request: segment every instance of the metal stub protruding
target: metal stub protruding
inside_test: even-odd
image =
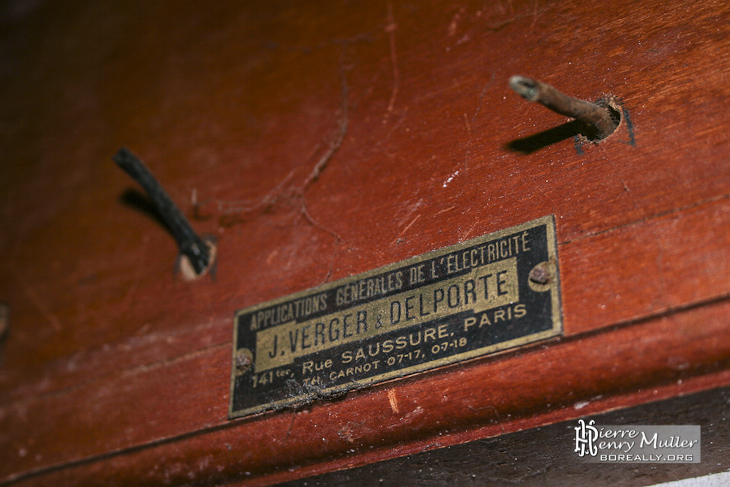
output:
[[[620,114],[607,105],[599,103],[594,103],[567,96],[552,86],[534,79],[522,76],[512,76],[509,81],[510,87],[517,93],[529,101],[538,102],[553,111],[562,115],[574,118],[585,124],[589,129],[588,139],[601,140],[606,138],[614,132],[620,122]]]
[[[126,148],[122,148],[114,155],[113,160],[138,183],[142,186],[154,204],[157,211],[177,242],[181,258],[179,263],[182,276],[187,280],[192,280],[202,276],[209,272],[214,277],[216,254],[215,241],[211,238],[202,238],[196,234],[188,221],[157,180],[139,158]]]
[[[197,279],[209,273],[215,279],[216,266],[217,262],[217,250],[216,241],[213,236],[206,235],[202,237],[209,253],[209,260],[210,264],[203,269],[201,273],[197,271],[193,264],[194,261],[190,259],[187,253],[181,251],[178,266],[179,271],[183,278],[188,281]]]

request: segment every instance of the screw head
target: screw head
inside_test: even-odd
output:
[[[253,365],[252,354],[250,350],[243,348],[245,349],[238,350],[235,356],[234,360],[234,364],[236,371],[236,375],[242,375]]]
[[[550,279],[550,275],[546,268],[541,264],[536,265],[531,271],[529,275],[529,279],[533,282],[544,285],[548,283]]]

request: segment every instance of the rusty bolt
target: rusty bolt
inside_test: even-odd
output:
[[[244,355],[238,355],[236,359],[236,367],[240,370],[247,369],[250,364],[251,363],[249,359]]]
[[[236,354],[235,361],[235,366],[237,371],[241,374],[245,372],[251,367],[252,363],[251,358],[249,355],[248,350],[241,350]]]
[[[562,115],[572,117],[591,127],[595,135],[595,139],[600,140],[609,136],[618,127],[618,120],[614,119],[610,110],[599,104],[573,98],[566,95],[549,85],[534,79],[521,76],[513,76],[509,81],[510,87],[517,93],[529,101],[537,102],[551,110]]]
[[[533,282],[544,285],[548,283],[550,276],[547,270],[541,263],[532,269],[529,275],[529,279]]]

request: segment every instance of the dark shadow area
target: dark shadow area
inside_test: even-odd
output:
[[[9,305],[3,302],[0,302],[0,369],[2,369],[3,363],[3,355],[6,339],[9,333],[9,320],[10,310]]]
[[[559,126],[527,137],[511,141],[504,146],[508,150],[525,154],[529,154],[535,152],[553,144],[575,137],[577,135],[583,135],[590,138],[590,129],[583,123],[577,120],[574,120]]]
[[[119,200],[123,205],[134,209],[144,214],[148,217],[154,220],[174,238],[172,232],[165,222],[154,204],[145,193],[133,188],[129,188],[120,195]]]

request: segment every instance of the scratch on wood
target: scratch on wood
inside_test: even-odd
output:
[[[393,244],[396,244],[412,225],[419,219],[421,215],[419,214],[408,224],[396,238],[393,242]]]
[[[657,248],[657,256],[655,260],[655,264],[659,275],[659,279],[660,289],[659,296],[663,297],[666,296],[667,283],[663,268],[664,254],[663,246],[661,242],[661,237],[657,234],[653,225],[649,222],[648,229],[653,235]],[[623,179],[619,179],[632,204],[637,212],[641,215],[642,221],[648,221],[649,217],[642,206],[637,203],[630,191],[626,183]],[[669,306],[667,302],[661,302],[661,307],[667,307]],[[655,311],[654,304],[650,303],[651,310]]]
[[[172,357],[138,365],[120,372],[121,376],[130,376],[137,375],[174,364],[217,352],[218,351],[230,348],[230,341],[220,343],[215,343],[204,347],[197,350]],[[86,386],[89,383],[104,379],[102,378],[95,378],[90,381],[82,383],[72,387]]]
[[[341,61],[341,97],[340,122],[338,131],[328,150],[319,160],[315,165],[311,173],[303,183],[297,194],[301,202],[301,212],[307,222],[313,226],[330,234],[340,243],[344,239],[337,233],[315,221],[309,213],[306,206],[305,193],[310,184],[317,180],[329,163],[333,156],[341,146],[347,133],[349,118],[348,106],[349,90],[342,60]]]
[[[389,0],[387,6],[387,24],[384,30],[389,34],[390,54],[393,73],[393,86],[388,106],[383,121],[384,125],[388,120],[388,118],[394,107],[398,92],[400,79],[395,39],[395,31],[397,27],[394,18],[392,4]]]
[[[475,409],[472,405],[466,405],[470,410],[475,413],[482,410],[486,409],[490,410],[494,413],[496,420],[497,424],[500,428],[501,434],[505,434],[505,430],[498,412],[496,408],[492,406],[483,406]]]
[[[413,214],[421,208],[424,204],[423,198],[420,198],[419,200],[412,204],[408,206],[408,209],[404,211],[402,216],[398,217],[396,220],[399,226],[403,224],[409,220]]]
[[[343,43],[340,59],[341,95],[340,100],[339,119],[336,131],[326,151],[317,161],[301,184],[297,185],[291,182],[300,168],[294,168],[272,189],[262,198],[256,202],[230,202],[218,200],[212,200],[198,201],[197,190],[192,195],[193,211],[196,218],[206,219],[213,215],[203,215],[200,207],[207,203],[212,203],[217,205],[219,225],[226,227],[245,221],[244,215],[253,211],[270,208],[285,198],[299,203],[299,213],[304,220],[312,226],[333,236],[337,242],[345,241],[340,235],[316,221],[308,211],[305,197],[307,189],[318,180],[344,142],[348,130],[349,118],[349,91],[344,60],[345,47]],[[315,148],[315,155],[323,143],[319,142]]]
[[[441,214],[452,210],[457,207],[455,206],[457,205],[453,205],[449,207],[439,211],[440,212],[435,213],[434,216],[437,216]]]
[[[492,72],[490,80],[486,82],[480,94],[475,112],[471,120],[474,121],[478,115],[482,106],[482,102],[488,86],[494,82],[496,76],[494,71]]]
[[[392,135],[401,125],[406,119],[406,115],[401,114],[397,117],[397,121],[395,123],[391,124],[390,128],[384,137],[378,139],[376,143],[370,147],[370,150],[374,152],[382,152],[381,148],[384,144],[388,143]]]
[[[536,22],[538,15],[542,14],[546,9],[538,9],[538,5],[536,1],[531,12],[520,15],[514,16],[502,22],[485,26],[486,30],[492,32],[496,32],[500,31],[504,28],[516,22],[527,18],[532,17],[533,20],[530,27],[533,27]]]
[[[600,230],[585,233],[568,240],[559,243],[559,246],[562,246],[589,238],[641,224],[670,215],[676,215],[691,209],[725,200],[730,200],[730,193],[718,195],[702,199],[689,204],[675,207],[649,215],[645,218],[643,218]]]
[[[462,241],[468,239],[471,234],[479,222],[474,222],[467,231],[462,234],[459,235],[459,239]]]
[[[339,437],[351,443],[354,442],[353,431],[351,427],[350,426],[351,422],[350,424],[349,422],[343,426],[337,433]]]
[[[57,317],[53,314],[31,286],[25,282],[17,271],[15,273],[17,279],[21,286],[21,288],[33,305],[50,323],[56,332],[61,332],[62,326]]]
[[[288,439],[290,435],[292,429],[293,423],[297,414],[297,412],[296,411],[292,411],[291,418],[284,440],[285,443]]]
[[[396,394],[395,390],[391,389],[388,393],[388,397],[391,408],[394,413],[399,413],[398,403],[397,401]]]
[[[301,212],[302,215],[307,222],[314,227],[329,234],[335,238],[339,242],[344,240],[341,236],[332,230],[316,221],[309,213],[307,209],[304,201],[302,201]]]
[[[487,82],[485,84],[478,99],[477,106],[473,115],[471,118],[471,122],[474,122],[480,111],[482,104],[483,99],[488,87],[495,79],[495,74],[493,71],[492,74],[491,79]],[[467,126],[468,139],[467,140],[467,146],[465,154],[464,166],[465,170],[468,169],[468,165],[470,152],[472,143],[471,132],[471,125],[468,118],[466,114],[464,114],[465,121]]]
[[[424,412],[423,407],[419,406],[415,408],[415,409],[404,416],[403,419],[405,423],[411,422],[414,418],[419,416],[423,414]]]
[[[281,199],[295,192],[290,189],[285,191],[284,186],[292,179],[296,172],[296,167],[272,189],[263,197],[257,201],[228,201],[212,199],[197,200],[197,193],[194,194],[191,202],[193,209],[193,216],[194,220],[203,221],[213,216],[209,214],[204,214],[203,208],[209,203],[215,205],[217,214],[227,216],[249,213],[264,208],[269,208],[273,206]]]
[[[443,183],[442,188],[446,188],[459,174],[460,172],[461,171],[457,170],[452,175],[448,177],[446,181]]]
[[[455,35],[461,18],[465,11],[465,7],[461,7],[453,17],[448,27],[448,35],[451,36]]]
[[[659,294],[662,298],[666,296],[667,284],[666,277],[664,271],[664,249],[661,240],[660,236],[657,234],[655,229],[651,227],[651,230],[654,235],[658,251],[658,254],[655,262],[659,273],[661,289]],[[662,304],[664,308],[669,308],[669,303],[663,300]]]
[[[337,245],[334,249],[330,254],[329,264],[327,273],[321,282],[321,284],[328,282],[333,273],[334,265],[337,253],[339,246]],[[317,224],[319,228],[329,233],[335,237],[335,243],[338,244],[345,241],[340,235],[328,228],[321,225]],[[311,219],[311,216],[308,217]]]
[[[333,156],[341,146],[343,142],[347,132],[349,120],[348,107],[348,102],[349,90],[344,70],[341,69],[341,97],[340,120],[338,132],[327,151],[319,160],[315,165],[312,171],[302,185],[301,190],[303,193],[310,184],[318,179],[322,172],[327,166]]]

